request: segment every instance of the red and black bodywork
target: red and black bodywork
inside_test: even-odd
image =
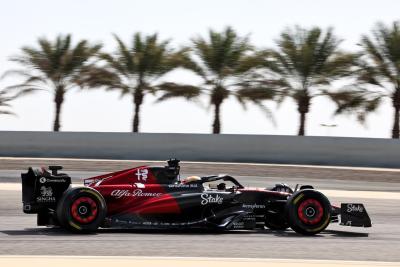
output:
[[[324,230],[332,221],[347,226],[370,227],[372,223],[362,203],[344,203],[339,207],[333,206],[323,194],[309,186],[297,186],[294,190],[282,183],[270,188],[245,188],[233,177],[226,175],[196,177],[180,180],[179,160],[168,160],[168,165],[163,167],[142,166],[85,179],[83,187],[71,187],[71,179],[68,175],[58,173],[62,166],[49,166],[51,173],[43,168],[29,168],[28,173],[22,174],[23,196],[23,212],[38,214],[38,225],[51,225],[60,226],[78,232],[93,232],[99,227],[108,228],[202,228],[227,230],[244,229],[265,229],[282,230],[290,228],[301,234],[312,235]]]

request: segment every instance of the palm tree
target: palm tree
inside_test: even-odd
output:
[[[306,115],[309,113],[312,99],[317,96],[325,95],[329,93],[326,89],[330,87],[332,82],[340,78],[350,75],[350,70],[355,59],[355,55],[343,53],[338,48],[340,41],[333,33],[331,27],[325,31],[317,27],[306,29],[297,26],[293,28],[289,28],[282,32],[277,42],[278,49],[270,51],[265,64],[273,73],[276,76],[270,80],[272,86],[281,90],[282,96],[291,97],[296,103],[300,118],[298,133],[301,136],[305,135],[306,121]]]
[[[379,22],[372,32],[372,36],[362,36],[360,44],[362,48],[361,55],[357,63],[358,71],[355,73],[357,78],[356,84],[345,92],[340,92],[332,95],[337,105],[337,114],[344,113],[356,114],[359,121],[363,123],[367,114],[376,110],[384,99],[390,99],[394,110],[394,118],[392,130],[392,138],[398,139],[400,134],[399,124],[400,116],[400,21],[396,21],[390,27]]]
[[[52,91],[54,93],[55,113],[55,117],[53,127],[53,131],[59,131],[61,126],[60,119],[61,109],[65,98],[65,94],[72,88],[78,86],[78,81],[82,72],[86,71],[90,68],[91,60],[101,47],[101,45],[91,45],[85,40],[80,41],[74,46],[72,46],[71,35],[63,36],[59,35],[54,42],[42,37],[38,41],[39,47],[23,47],[19,56],[11,58],[10,60],[23,65],[24,69],[8,71],[5,76],[15,74],[23,77],[24,81],[20,84],[14,85],[7,88],[9,90],[13,89],[24,90],[38,90],[43,89]]]
[[[245,106],[245,102],[251,102],[262,108],[270,117],[272,113],[262,104],[263,100],[271,100],[275,95],[275,91],[265,87],[261,81],[253,80],[253,70],[262,66],[262,59],[261,54],[254,52],[247,37],[239,37],[232,28],[228,27],[222,32],[210,31],[207,39],[200,37],[192,39],[194,58],[186,57],[182,67],[192,70],[203,79],[204,83],[198,87],[168,83],[167,86],[160,86],[159,90],[164,92],[160,99],[162,100],[174,97],[184,97],[188,99],[194,98],[203,93],[207,93],[210,99],[210,105],[214,107],[214,118],[212,126],[212,132],[218,135],[221,131],[221,107],[224,101],[231,95],[237,98],[238,101]]]
[[[140,109],[145,97],[146,93],[155,93],[159,84],[158,80],[167,73],[173,70],[179,66],[179,58],[183,55],[184,51],[174,52],[169,46],[169,41],[160,41],[157,34],[144,36],[140,33],[136,33],[133,37],[132,42],[130,47],[123,42],[118,36],[114,35],[118,45],[117,51],[112,54],[102,54],[101,57],[105,62],[105,66],[97,67],[86,73],[81,82],[90,87],[97,87],[101,86],[106,88],[106,90],[117,90],[121,92],[122,96],[129,95],[132,97],[134,110],[133,109],[132,131],[139,132],[140,114]]]

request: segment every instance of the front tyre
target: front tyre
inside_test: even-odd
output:
[[[285,211],[288,223],[295,232],[305,235],[314,235],[324,230],[330,224],[331,210],[331,206],[329,200],[321,193],[315,190],[309,189],[298,191],[287,200]]]
[[[77,188],[71,188],[64,193],[57,206],[56,214],[61,226],[72,231],[82,233],[88,233],[96,231],[99,226],[101,225],[105,218],[106,214],[106,204],[104,199],[98,191],[88,187],[81,187]]]

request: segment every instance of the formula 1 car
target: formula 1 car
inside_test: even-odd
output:
[[[339,206],[332,206],[326,196],[309,185],[297,186],[294,190],[285,184],[278,184],[270,188],[245,188],[234,178],[228,175],[217,175],[202,177],[192,176],[181,180],[179,160],[171,159],[165,167],[156,167],[142,166],[85,179],[83,187],[72,187],[70,177],[66,174],[58,173],[62,166],[50,166],[49,171],[44,168],[29,168],[28,172],[22,174],[22,186],[23,212],[37,215],[37,225],[42,226],[60,226],[69,230],[84,233],[93,232],[100,228],[137,228],[141,229],[152,228],[199,228],[229,230],[242,229],[263,229],[284,230],[290,227],[298,233],[305,235],[314,235],[322,231],[332,222],[346,226],[371,227],[371,221],[363,204],[357,203],[344,203]]]

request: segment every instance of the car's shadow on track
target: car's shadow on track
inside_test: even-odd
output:
[[[127,229],[99,229],[96,233],[86,234],[87,235],[112,234],[143,234],[186,235],[223,235],[228,234],[233,235],[239,235],[243,234],[247,235],[256,234],[261,234],[285,237],[312,238],[330,237],[351,238],[357,238],[368,237],[369,233],[349,232],[348,231],[332,230],[328,229],[317,235],[313,236],[304,236],[296,233],[290,230],[283,231],[265,230],[252,230],[230,231],[199,229]],[[37,236],[41,235],[54,236],[70,236],[75,234],[61,228],[27,228],[22,230],[6,230],[0,231],[2,233],[13,236]]]
[[[319,238],[330,237],[351,238],[357,238],[368,237],[369,235],[368,233],[352,232],[336,230],[330,230],[328,229],[318,234],[313,236],[309,236],[301,235],[295,232],[290,230],[282,231],[277,231],[269,230],[259,231],[259,233],[262,233],[270,235],[291,237],[308,238]]]
[[[4,230],[0,231],[0,233],[6,234],[12,236],[37,236],[41,235],[52,236],[70,236],[73,234],[72,233],[63,229],[59,228],[26,228],[22,230]]]

